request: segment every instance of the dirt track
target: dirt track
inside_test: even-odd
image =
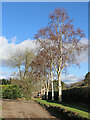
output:
[[[55,120],[59,120],[61,119],[56,119],[54,116],[50,115],[50,114],[47,110],[42,107],[37,103],[33,101],[6,101],[6,100],[2,102],[2,117],[5,118],[19,118],[17,119],[22,118],[26,118],[31,120],[32,117],[33,119],[34,120],[34,117],[36,120],[36,118],[41,120],[42,117],[42,120],[45,118],[50,118],[47,120],[52,120],[53,117]]]

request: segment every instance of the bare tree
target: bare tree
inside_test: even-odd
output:
[[[7,65],[10,67],[14,68],[18,68],[19,72],[20,79],[22,79],[22,73],[21,69],[22,63],[22,57],[23,59],[22,53],[17,50],[15,51],[13,52],[15,53],[11,53],[8,60]]]
[[[51,77],[52,91],[52,100],[54,100],[54,95],[53,80],[53,69],[54,71],[53,67],[54,53],[55,52],[53,52],[55,48],[52,40],[51,42],[49,38],[48,40],[47,30],[49,30],[49,28],[47,27],[44,29],[40,29],[36,35],[35,33],[35,39],[37,39],[36,43],[38,43],[40,47],[40,50],[39,51],[41,55],[40,57],[45,66],[47,72],[47,70],[51,70],[48,72],[51,72],[47,75],[49,79],[46,81],[46,93],[48,99],[49,84],[49,80]]]
[[[23,56],[23,64],[25,68],[23,78],[27,78],[29,75],[31,67],[30,69],[31,66],[31,63],[35,58],[34,52],[32,50],[26,49],[25,50]]]
[[[14,53],[10,54],[7,65],[13,68],[18,68],[19,72],[20,80],[21,80],[27,77],[28,75],[29,77],[30,68],[30,64],[35,57],[34,53],[32,53],[34,52],[27,49],[23,52],[19,50],[16,50]],[[24,67],[24,71],[23,69]]]
[[[85,37],[85,35],[82,30],[79,29],[79,27],[76,31],[73,26],[72,21],[69,17],[67,11],[65,9],[61,8],[62,9],[55,9],[53,13],[49,15],[49,19],[50,21],[47,27],[45,28],[40,29],[36,35],[35,33],[35,37],[36,39],[39,43],[41,47],[41,49],[43,49],[47,50],[49,47],[49,43],[50,45],[50,49],[48,51],[52,59],[50,59],[51,61],[51,66],[55,66],[54,67],[56,71],[58,76],[58,80],[59,96],[59,102],[63,101],[62,100],[62,96],[61,79],[61,74],[64,69],[69,65],[75,63],[75,54],[73,53],[77,52],[78,56],[82,50],[86,50],[87,48],[87,46],[84,46],[80,44],[80,42],[81,38]]]
[[[38,81],[37,80],[38,84],[40,84],[41,89],[40,87],[41,90],[43,86],[45,90],[47,86],[46,81],[47,77],[46,64],[43,54],[43,52],[39,52],[41,53],[38,53],[36,58],[33,62],[32,60],[32,67],[33,71],[32,69],[34,75],[37,77]],[[43,84],[42,85],[42,83],[43,83]]]

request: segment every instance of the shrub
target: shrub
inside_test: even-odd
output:
[[[88,105],[89,108],[90,104],[89,106],[90,96],[89,98],[90,94],[90,87],[80,87],[82,88],[77,88],[67,89],[62,91],[62,101],[66,103],[71,103],[84,104]],[[54,92],[54,100],[57,101],[58,101],[58,92]],[[48,95],[48,100],[52,100],[52,92],[49,92]],[[43,99],[46,99],[46,93],[44,97],[43,95]]]
[[[12,80],[12,84],[14,84],[18,85],[23,94],[23,97],[26,99],[31,99],[32,91],[33,93],[33,87],[31,81],[32,81],[31,78],[25,78],[21,80],[15,79]]]
[[[2,97],[6,99],[15,99],[23,97],[22,96],[22,94],[18,86],[16,85],[6,85],[5,87],[4,85],[4,89],[2,86]]]

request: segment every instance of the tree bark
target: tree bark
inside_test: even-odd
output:
[[[47,91],[46,98],[48,101],[48,96],[49,88],[50,82],[49,84],[50,80],[49,82],[50,78],[50,74],[48,74],[48,78],[47,87]]]
[[[48,99],[48,93],[49,91],[47,87],[46,96],[47,101]]]
[[[61,104],[62,100],[62,92],[61,79],[61,74],[59,72],[58,77],[58,85],[59,89],[58,87],[59,91],[58,100]]]
[[[51,69],[51,80],[52,92],[52,100],[54,100],[54,92],[53,81],[53,74]]]
[[[20,80],[22,80],[22,75],[21,71],[20,66],[18,66],[20,75]]]
[[[46,89],[44,84],[44,94],[45,96]]]
[[[48,99],[48,85],[46,80],[46,99]]]

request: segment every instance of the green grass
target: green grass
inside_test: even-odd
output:
[[[41,103],[44,104],[52,106],[59,107],[61,108],[75,113],[82,117],[89,118],[90,118],[89,113],[84,111],[85,110],[81,110],[73,107],[74,106],[69,106],[68,104],[66,105],[52,102],[44,100],[39,99],[35,99],[36,101]]]
[[[62,103],[62,105],[75,108],[89,113],[90,111],[90,109],[88,109],[88,106],[84,104],[80,104],[68,103],[69,104],[65,103]]]

